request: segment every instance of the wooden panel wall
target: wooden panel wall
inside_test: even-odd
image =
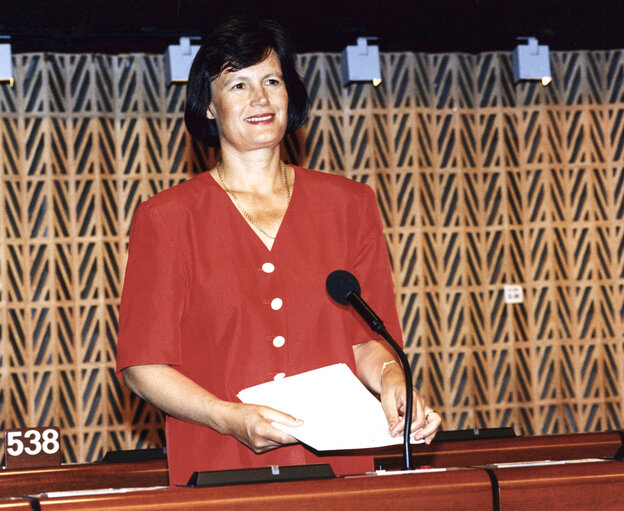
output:
[[[509,53],[470,55],[383,54],[383,85],[340,85],[340,57],[333,54],[301,54],[300,65],[314,105],[309,123],[283,145],[286,160],[348,176],[376,187],[393,265],[398,304],[416,381],[443,416],[445,429],[511,426],[524,435],[621,428],[624,390],[624,57],[623,51],[553,53],[554,82],[545,88],[535,83],[512,84]],[[16,86],[0,85],[0,428],[55,424],[63,429],[66,461],[93,461],[107,450],[160,445],[163,436],[161,415],[128,393],[114,375],[118,304],[123,278],[128,231],[137,203],[209,166],[216,156],[195,146],[185,133],[182,119],[184,87],[165,88],[162,56],[109,56],[26,54],[14,56]],[[513,305],[503,302],[503,285],[520,284],[525,303]]]

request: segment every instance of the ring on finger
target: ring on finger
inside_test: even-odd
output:
[[[438,413],[431,409],[430,409],[426,411],[425,416],[425,420],[428,424],[429,422],[429,416],[436,413]]]

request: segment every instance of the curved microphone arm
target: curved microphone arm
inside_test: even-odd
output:
[[[412,461],[410,435],[412,420],[413,399],[412,384],[412,374],[409,362],[404,352],[388,332],[382,321],[372,310],[360,296],[357,292],[353,291],[346,295],[347,302],[352,306],[375,332],[381,335],[386,342],[392,347],[399,357],[403,367],[406,391],[405,423],[404,438],[404,470],[413,470]]]

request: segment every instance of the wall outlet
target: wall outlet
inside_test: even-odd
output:
[[[505,302],[509,304],[518,303],[523,303],[523,291],[521,285],[504,285],[504,294]]]

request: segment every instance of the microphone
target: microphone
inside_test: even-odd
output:
[[[335,270],[329,274],[326,280],[326,288],[328,293],[333,300],[342,305],[351,305],[375,333],[380,334],[396,352],[403,366],[406,390],[406,399],[404,441],[404,470],[413,470],[412,464],[410,434],[412,419],[413,396],[412,391],[412,374],[408,359],[401,348],[387,331],[382,321],[360,296],[360,286],[355,276],[346,270]]]

